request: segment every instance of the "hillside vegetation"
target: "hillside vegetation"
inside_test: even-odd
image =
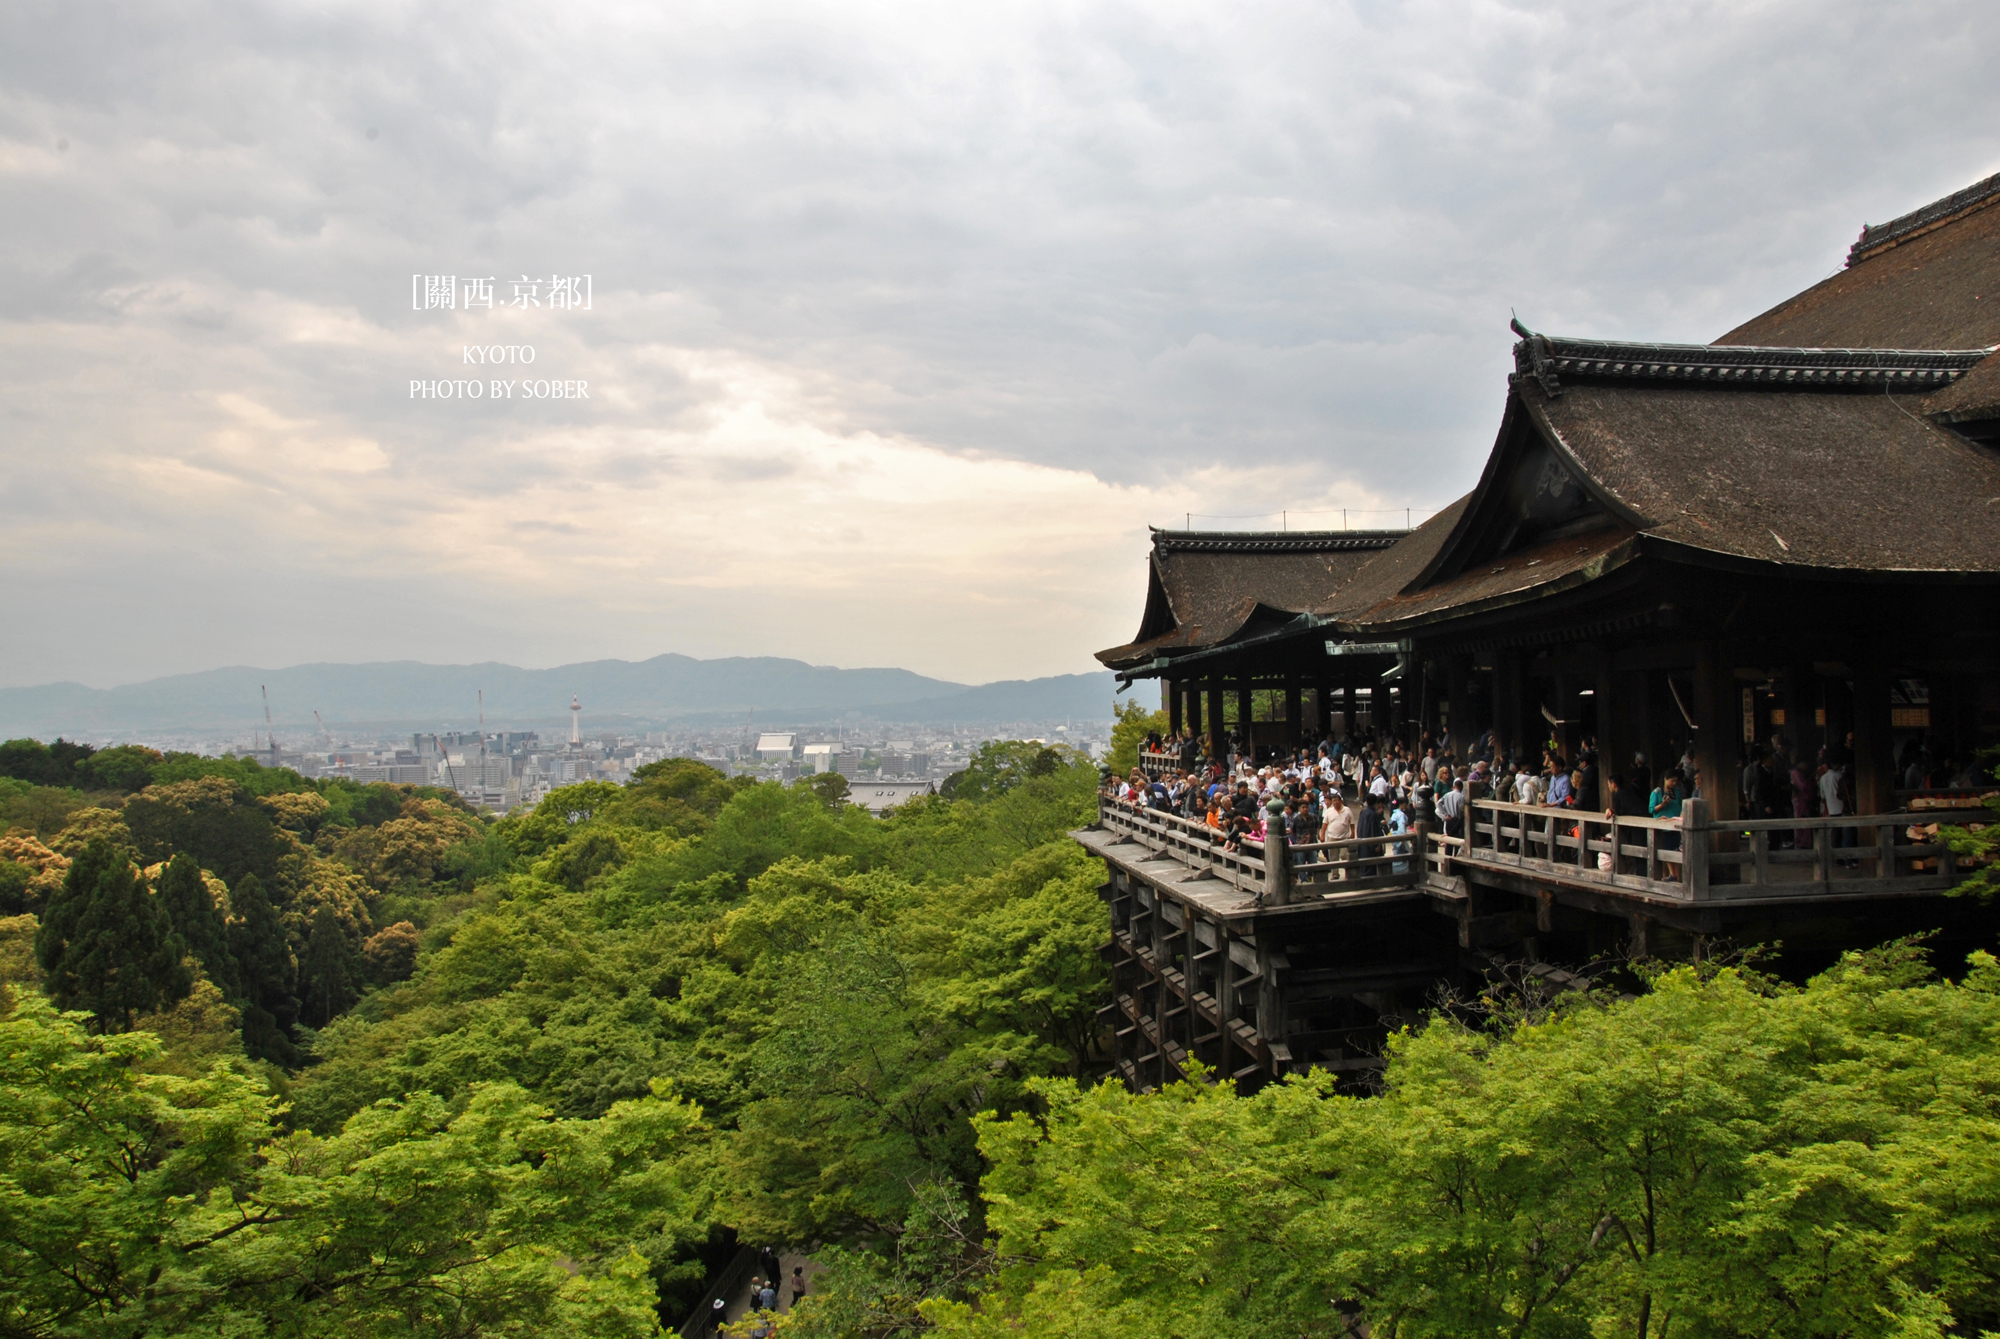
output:
[[[810,1246],[825,1270],[807,1304],[778,1320],[785,1336],[1439,1336],[1948,1336],[2000,1329],[2000,967],[1985,953],[1941,979],[1913,943],[1856,954],[1801,988],[1738,966],[1644,966],[1612,988],[1464,1001],[1392,1039],[1380,1093],[1356,1098],[1311,1075],[1244,1097],[1196,1082],[1142,1097],[1099,1083],[1103,875],[1063,833],[1089,818],[1096,774],[1069,754],[1026,744],[990,744],[949,790],[876,819],[804,785],[751,784],[681,760],[644,768],[629,786],[585,782],[498,822],[438,792],[307,780],[247,763],[16,741],[0,748],[0,913],[0,1302],[6,1335],[644,1336],[679,1323],[737,1241]]]

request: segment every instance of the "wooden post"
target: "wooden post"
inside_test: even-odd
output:
[[[1651,918],[1637,911],[1628,912],[1628,927],[1630,934],[1628,953],[1629,959],[1636,960],[1651,957],[1650,933]]]
[[[1254,764],[1256,755],[1253,722],[1254,710],[1252,685],[1247,673],[1237,680],[1238,718],[1244,753]]]
[[[1470,670],[1470,656],[1452,655],[1445,658],[1445,695],[1447,706],[1444,717],[1445,730],[1449,733],[1455,751],[1463,758],[1476,734],[1469,732],[1473,722],[1473,714],[1469,700]]]
[[[1292,884],[1288,845],[1281,815],[1276,826],[1268,826],[1270,817],[1267,813],[1267,830],[1264,842],[1265,881],[1260,901],[1265,906],[1290,906],[1292,899]]]
[[[1811,664],[1791,664],[1785,671],[1782,690],[1786,722],[1782,732],[1790,746],[1793,758],[1805,761],[1807,777],[1813,776],[1813,765],[1820,744],[1816,741],[1814,677]],[[1789,777],[1784,785],[1789,804]]]
[[[1621,758],[1618,753],[1619,739],[1615,714],[1617,703],[1610,653],[1600,644],[1594,650],[1594,702],[1595,732],[1598,756],[1599,800],[1607,793],[1604,789],[1605,779],[1613,772],[1626,773],[1629,757]]]
[[[1225,703],[1224,687],[1220,679],[1212,676],[1206,681],[1207,701],[1206,721],[1209,737],[1208,753],[1212,761],[1219,763],[1224,761],[1226,752]]]
[[[1343,715],[1342,738],[1346,741],[1351,741],[1356,733],[1357,725],[1357,698],[1358,678],[1350,669],[1343,677],[1342,691]]]
[[[1684,802],[1682,824],[1683,885],[1693,900],[1707,899],[1710,881],[1708,858],[1712,834],[1709,828],[1711,817],[1711,802],[1706,799],[1692,799]]]
[[[1284,1044],[1284,1022],[1281,999],[1276,980],[1277,971],[1276,957],[1265,938],[1261,934],[1256,941],[1256,964],[1259,975],[1255,1007],[1255,1025],[1268,1053],[1272,1054],[1272,1071],[1274,1075],[1278,1072],[1276,1049]]]
[[[1518,753],[1523,747],[1523,725],[1518,653],[1507,648],[1494,652],[1494,725],[1502,748]]]
[[[1182,685],[1171,681],[1163,681],[1169,716],[1169,732],[1178,735],[1182,727]]]
[[[1719,644],[1711,641],[1698,646],[1692,709],[1695,726],[1695,757],[1702,797],[1707,803],[1708,811],[1718,822],[1741,818],[1739,801],[1740,705],[1734,672]]]
[[[1888,677],[1880,661],[1871,659],[1857,666],[1854,687],[1855,772],[1852,779],[1857,814],[1889,813],[1894,807],[1895,774],[1891,735],[1891,713]]]
[[[1194,1002],[1195,996],[1200,993],[1199,972],[1197,961],[1201,945],[1196,931],[1197,918],[1193,904],[1182,903],[1184,939],[1184,971],[1186,1018],[1186,1046],[1189,1059],[1199,1061],[1198,1040],[1202,1023]]]
[[[1226,926],[1219,923],[1215,926],[1217,938],[1217,1015],[1221,1036],[1219,1040],[1219,1081],[1233,1084],[1234,1065],[1231,1054],[1234,1041],[1229,1024],[1237,1016],[1237,999],[1234,975],[1235,967],[1230,955],[1231,939]]]

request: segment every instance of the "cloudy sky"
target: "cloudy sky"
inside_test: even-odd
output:
[[[1509,355],[1508,311],[1555,333],[1702,341],[1835,270],[1856,231],[2000,169],[2000,5],[1965,2],[1492,3],[928,4],[105,3],[11,0],[0,23],[0,621],[0,685],[75,679],[102,686],[224,664],[403,658],[547,665],[603,656],[779,654],[835,665],[896,665],[967,682],[1083,670],[1138,623],[1147,524],[1313,525],[1418,519],[1471,486],[1495,427]],[[587,380],[588,400],[411,400],[412,379]],[[412,310],[412,274],[495,277],[495,309]],[[505,308],[514,281],[589,274],[591,311]],[[466,368],[470,345],[533,346],[532,368]]]

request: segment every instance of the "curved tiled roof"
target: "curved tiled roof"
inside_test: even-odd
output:
[[[1097,659],[1113,668],[1125,668],[1156,656],[1222,644],[1272,621],[1270,617],[1294,615],[1324,605],[1369,559],[1400,541],[1405,531],[1211,532],[1154,530],[1147,608],[1138,636],[1130,643],[1098,652]]]
[[[1948,386],[1983,360],[1994,350],[1807,348],[1639,343],[1556,337],[1528,332],[1516,322],[1514,327],[1524,335],[1513,351],[1518,372],[1533,376],[1550,395],[1560,395],[1565,379],[1585,378],[1629,382],[1701,383],[1722,386],[1782,386],[1789,389],[1933,391]]]
[[[1865,225],[1859,238],[1851,247],[1847,261],[1849,267],[1954,220],[1961,215],[2000,201],[2000,173],[1881,225]]]
[[[1717,554],[1791,567],[1879,573],[2000,573],[2000,456],[1922,418],[1899,395],[1814,395],[1793,390],[1726,391],[1694,386],[1577,385],[1556,399],[1523,378],[1517,390],[1531,418],[1589,480],[1639,521],[1645,537]]]

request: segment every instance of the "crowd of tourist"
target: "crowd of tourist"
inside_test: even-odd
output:
[[[1361,734],[1259,761],[1234,731],[1221,758],[1209,758],[1206,741],[1198,735],[1151,735],[1145,743],[1151,770],[1135,767],[1125,779],[1105,774],[1106,795],[1118,803],[1174,814],[1204,826],[1226,851],[1261,842],[1279,825],[1292,848],[1358,841],[1359,846],[1294,855],[1301,879],[1368,877],[1383,870],[1409,872],[1410,834],[1418,825],[1452,838],[1464,839],[1467,802],[1486,799],[1577,814],[1553,858],[1582,859],[1582,820],[1600,818],[1683,819],[1686,803],[1705,793],[1690,743],[1668,766],[1656,768],[1644,753],[1635,753],[1624,769],[1604,771],[1594,739],[1585,735],[1573,749],[1554,739],[1528,748],[1507,747],[1489,730],[1461,750],[1449,734],[1422,736],[1413,747],[1393,737]],[[1753,749],[1738,781],[1742,818],[1838,816],[1854,812],[1852,734],[1806,758],[1779,735]],[[1914,740],[1897,762],[1906,789],[1957,783],[1951,759],[1936,762]],[[1662,878],[1679,878],[1680,832],[1662,829],[1653,840]],[[1804,829],[1774,835],[1774,846],[1811,846],[1812,833]],[[1835,829],[1836,846],[1853,846],[1857,829]],[[1601,869],[1613,868],[1612,854],[1600,850],[1595,858]]]

